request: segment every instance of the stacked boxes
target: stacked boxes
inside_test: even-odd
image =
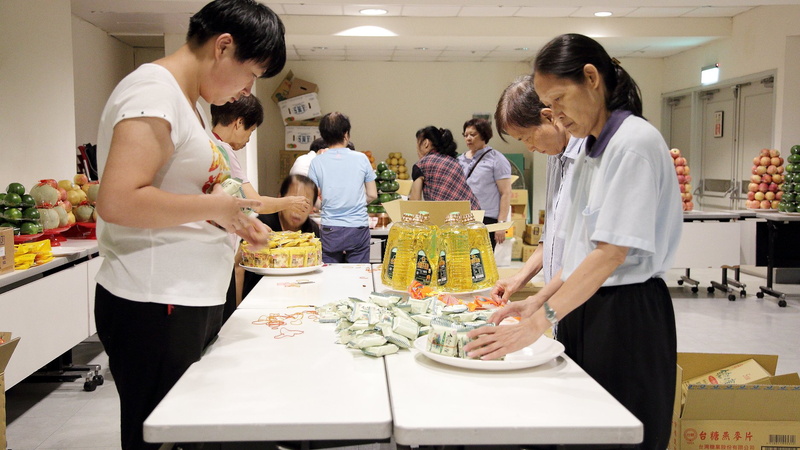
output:
[[[280,156],[280,179],[286,178],[296,158],[310,150],[311,143],[319,137],[319,119],[322,115],[318,98],[318,86],[308,81],[295,77],[291,69],[273,93],[271,98],[279,107],[285,127],[285,144]]]
[[[513,224],[515,241],[512,250],[512,259],[525,261],[527,259],[523,256],[524,248],[522,238],[527,220],[528,198],[528,191],[524,189],[516,189],[512,190],[510,202],[511,208],[511,220]]]
[[[10,227],[0,228],[0,274],[8,273],[14,271],[15,264],[14,261],[14,252],[13,229]]]

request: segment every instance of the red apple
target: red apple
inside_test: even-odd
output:
[[[754,174],[755,175],[751,175],[751,182],[754,183],[760,183],[762,180],[762,176]]]
[[[76,174],[73,179],[73,182],[79,186],[81,186],[89,182],[88,177],[84,174]]]
[[[783,191],[779,190],[775,195],[775,200],[781,201],[780,200],[782,199]]]
[[[766,166],[758,166],[756,169],[756,173],[760,175],[764,175],[767,171],[767,170]]]
[[[684,171],[684,175],[689,175],[690,173],[690,168],[687,164],[687,166],[685,166]]]
[[[763,156],[760,161],[760,165],[762,166],[766,166],[770,165],[771,161],[771,158],[768,156]]]
[[[774,192],[776,192],[778,189],[778,184],[773,182],[768,185],[768,190]]]
[[[769,190],[769,185],[766,183],[763,183],[759,184],[759,191],[761,192],[765,192]]]
[[[761,181],[765,183],[770,183],[774,180],[772,180],[772,176],[769,174],[765,174],[761,176]]]
[[[754,165],[752,169],[751,168],[751,173],[754,175],[758,175],[758,167],[760,166]]]
[[[676,174],[681,175],[685,175],[686,171],[686,166],[675,166]]]
[[[750,191],[750,192],[747,193],[747,199],[751,201],[755,199],[755,192]]]
[[[748,191],[752,192],[756,192],[759,191],[759,184],[755,183],[749,183],[748,187]]]
[[[772,181],[779,184],[783,182],[783,176],[777,173],[772,176]]]
[[[763,156],[770,156],[770,150],[765,148],[760,150],[760,155]]]
[[[690,201],[685,203],[685,210],[688,211],[692,211],[693,209],[693,202]]]
[[[753,165],[756,166],[760,165],[761,156],[756,156],[753,160]]]
[[[691,176],[687,174],[688,175],[685,175],[686,182],[690,182],[692,181],[692,177]],[[688,170],[688,165],[687,168]]]
[[[767,173],[769,174],[773,174],[777,173],[777,166],[773,165],[769,165],[768,167],[767,165]]]
[[[684,195],[684,201],[692,201],[693,197],[692,193],[690,192],[686,192]]]
[[[685,175],[677,175],[678,183],[681,184],[685,183],[686,182]]]
[[[776,200],[773,200],[771,203],[771,209],[778,209],[778,205],[780,204],[780,201]]]
[[[775,192],[771,191],[769,191],[764,194],[765,199],[771,201],[775,199]]]
[[[687,162],[686,158],[682,157],[678,157],[677,159],[676,157],[675,164],[677,165],[684,166],[688,163]]]
[[[759,201],[759,202],[764,200],[765,198],[765,193],[763,192],[757,192],[755,193],[754,194],[754,200]]]
[[[774,158],[780,156],[780,154],[779,150],[775,149],[770,149],[769,151],[770,157]]]
[[[777,156],[771,158],[771,164],[775,166],[779,166],[783,163],[783,159]]]
[[[771,209],[772,202],[771,204],[771,202],[767,200],[763,200],[760,204],[761,209]]]
[[[679,157],[680,155],[680,150],[676,148],[674,148],[670,150],[670,154],[673,159],[675,159]]]
[[[679,184],[679,189],[681,193],[685,193],[686,191],[685,184]]]

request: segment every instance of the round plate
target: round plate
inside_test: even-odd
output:
[[[437,292],[436,296],[437,295],[442,294],[449,294],[455,296],[475,294],[479,294],[483,293],[487,294],[491,292],[493,286],[491,287],[485,288],[477,290],[470,291],[456,292]],[[395,293],[409,294],[407,290],[399,290],[393,289],[387,286],[383,285],[385,291],[389,291]]]
[[[475,359],[466,359],[441,355],[429,352],[426,348],[427,344],[427,336],[421,336],[414,341],[414,347],[427,357],[440,363],[462,368],[487,371],[499,371],[520,369],[534,367],[549,362],[564,352],[563,344],[555,340],[542,336],[537,341],[521,350],[506,355],[504,360],[494,360],[486,361]]]
[[[323,265],[295,268],[262,268],[246,266],[242,264],[239,265],[244,268],[244,269],[261,275],[295,275],[309,273],[321,268]]]

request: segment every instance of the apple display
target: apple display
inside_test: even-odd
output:
[[[773,180],[772,181],[772,176],[769,174],[764,174],[761,178],[761,182],[770,184]]]

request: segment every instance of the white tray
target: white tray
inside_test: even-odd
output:
[[[322,263],[321,265],[296,268],[264,268],[252,267],[240,264],[244,269],[261,275],[279,275],[277,276],[295,275],[309,273],[317,270],[323,267]]]
[[[544,364],[561,355],[564,351],[563,344],[555,340],[542,336],[534,343],[518,351],[506,355],[504,360],[492,360],[466,359],[455,357],[445,356],[430,352],[426,349],[428,336],[421,336],[415,340],[414,347],[428,358],[441,363],[462,368],[486,371],[501,371],[528,368]]]

